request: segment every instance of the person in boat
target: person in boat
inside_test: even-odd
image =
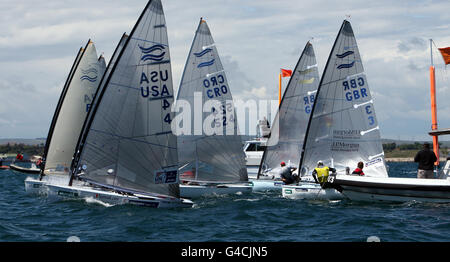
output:
[[[437,160],[437,158],[435,154],[430,148],[430,144],[426,142],[423,145],[423,149],[419,151],[416,155],[414,159],[414,161],[419,163],[418,165],[418,169],[417,178],[426,178],[430,179],[434,178],[434,174],[433,170],[434,164]]]
[[[298,176],[293,175],[293,170],[294,172],[297,168],[291,165],[286,165],[286,163],[284,161],[280,163],[281,167],[280,174],[281,180],[287,185],[297,182],[298,182],[299,178]]]
[[[336,169],[331,167],[325,166],[323,162],[324,161],[319,160],[317,163],[317,167],[314,170],[312,174],[313,177],[316,183],[318,183],[323,187],[324,187],[328,180],[329,174],[330,171],[334,173],[336,172]]]
[[[18,151],[16,158],[16,160],[22,161],[23,159],[23,154],[22,154],[19,152]]]
[[[192,167],[192,170],[188,170],[181,174],[180,177],[181,183],[184,184],[188,185],[195,184],[193,180],[195,179],[196,169],[195,167]]]
[[[357,167],[352,173],[354,175],[364,176],[365,175],[363,171],[364,163],[362,162],[358,162]]]
[[[43,164],[42,159],[43,158],[39,158],[36,163],[36,166],[39,168],[41,168],[42,164]]]

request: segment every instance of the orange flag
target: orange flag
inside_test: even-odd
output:
[[[447,48],[438,48],[441,53],[442,56],[446,65],[449,64],[450,64],[450,47],[445,47]]]
[[[282,77],[288,77],[292,75],[292,70],[281,69],[281,73]]]

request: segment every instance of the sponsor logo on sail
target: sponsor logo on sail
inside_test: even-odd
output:
[[[193,54],[197,57],[201,57],[206,54],[212,51],[212,49],[210,48],[206,48],[206,49],[200,52],[196,53]]]
[[[90,82],[95,82],[97,80],[97,76],[98,70],[92,67],[86,70],[81,70],[82,74],[81,78],[80,76],[81,81],[82,81],[86,80]]]
[[[141,50],[143,54],[142,58],[141,56],[141,61],[147,61],[149,60],[159,62],[163,60],[166,52],[165,53],[165,48],[163,45],[159,44],[156,44],[152,46],[147,48],[146,48],[139,45],[138,46]]]
[[[338,67],[337,65],[337,69],[350,68],[354,66],[355,62],[354,60],[353,62],[352,62],[348,64],[340,64]]]
[[[203,62],[197,65],[198,68],[209,66],[213,65],[215,61],[215,59],[212,59],[212,60],[205,62]]]
[[[336,54],[337,57],[342,59],[343,58],[344,58],[352,54],[354,54],[354,52],[352,51],[349,51],[345,52],[341,54]]]

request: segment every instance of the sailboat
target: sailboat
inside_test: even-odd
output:
[[[78,53],[67,78],[55,110],[47,137],[44,149],[43,161],[40,168],[35,168],[40,175],[38,180],[30,190],[33,191],[39,190],[39,187],[51,180],[68,180],[69,176],[69,169],[81,129],[92,103],[92,100],[98,88],[102,76],[106,68],[105,61],[102,55],[98,58],[94,43],[89,39],[87,44],[79,49]]]
[[[173,102],[173,92],[170,57],[166,25],[161,0],[149,0],[146,6],[120,51],[115,62],[106,78],[102,79],[103,88],[96,96],[96,101],[90,111],[84,126],[85,131],[78,143],[74,159],[71,164],[69,181],[66,185],[47,183],[47,194],[65,198],[93,198],[110,204],[132,204],[156,208],[177,207],[192,207],[193,202],[179,197],[177,143],[175,135],[171,133],[170,121],[171,117],[170,106]]]
[[[450,202],[450,179],[429,179],[388,177],[386,169],[381,145],[379,141],[379,131],[372,102],[368,103],[369,97],[363,100],[363,88],[369,96],[366,76],[363,72],[359,55],[351,57],[358,52],[351,27],[349,22],[344,21],[341,31],[345,34],[346,42],[334,44],[339,48],[335,54],[340,56],[351,52],[355,53],[345,57],[347,60],[341,61],[335,58],[336,63],[330,64],[338,68],[359,68],[352,77],[335,79],[331,78],[327,81],[337,81],[334,86],[344,91],[342,98],[343,109],[348,108],[353,112],[359,111],[364,118],[351,115],[351,124],[344,118],[340,118],[350,129],[344,133],[333,130],[334,134],[348,139],[331,144],[332,148],[344,149],[355,153],[348,153],[338,156],[344,156],[344,159],[334,155],[334,165],[339,164],[339,167],[354,166],[356,161],[365,161],[364,176],[353,176],[340,173],[335,176],[330,176],[328,181],[331,187],[336,189],[350,199],[358,201],[385,201],[394,202],[413,201],[436,202]],[[345,93],[347,85],[351,88],[349,93]],[[323,93],[320,86],[318,91],[325,96],[327,92]],[[328,112],[319,109],[317,113]],[[354,126],[355,122],[364,125]],[[342,50],[347,46],[351,47],[347,50]],[[350,102],[354,102],[352,110]],[[317,130],[312,125],[311,130]],[[318,138],[324,134],[318,133]],[[353,79],[355,88],[351,84]],[[332,117],[331,121],[338,120]],[[317,100],[318,109],[320,104]]]
[[[338,174],[348,174],[357,167],[358,162],[363,162],[365,177],[387,178],[387,170],[385,165],[384,154],[380,137],[379,128],[372,99],[356,41],[350,22],[344,20],[335,41],[322,76],[306,134],[303,153],[300,162],[301,174],[311,175],[318,162],[322,161],[325,165],[336,169]],[[301,183],[297,186],[283,186],[282,193],[284,197],[291,198],[322,199],[341,199],[345,197],[333,188],[323,189],[316,183]]]
[[[276,189],[280,190],[283,183],[280,178],[279,172],[281,168],[279,163],[284,162],[290,165],[298,167],[297,164],[300,160],[305,135],[316,93],[319,81],[319,75],[314,50],[312,45],[309,41],[305,46],[290,79],[280,103],[279,109],[274,119],[269,138],[259,167],[257,179],[252,180],[254,186],[254,190],[265,190]]]
[[[182,132],[180,127],[175,125],[176,129],[180,131],[178,135],[178,157],[180,169],[180,196],[191,198],[214,194],[248,193],[252,191],[252,184],[248,182],[248,176],[245,163],[245,156],[242,150],[242,140],[238,130],[237,121],[231,93],[224,70],[209,28],[205,20],[200,20],[186,63],[177,96],[177,106],[184,104],[193,110],[184,111],[177,115],[177,119],[183,117],[183,125],[193,127],[195,131],[189,130]]]

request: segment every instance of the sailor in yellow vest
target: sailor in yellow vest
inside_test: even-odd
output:
[[[313,177],[316,183],[319,183],[323,188],[323,186],[328,180],[330,170],[332,173],[336,172],[336,169],[328,167],[329,166],[324,166],[323,162],[320,159],[317,163],[317,167],[314,170],[312,174]]]

